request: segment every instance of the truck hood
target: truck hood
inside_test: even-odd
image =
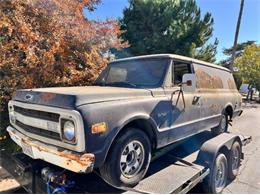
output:
[[[139,98],[152,96],[151,91],[144,89],[113,87],[88,86],[86,87],[62,87],[48,88],[30,89],[18,90],[14,96],[13,95],[13,100],[35,104],[50,106],[63,108],[74,109],[79,106],[85,104],[96,103],[101,102],[121,100],[135,98]]]

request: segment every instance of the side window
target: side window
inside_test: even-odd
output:
[[[121,82],[126,80],[127,74],[127,70],[123,68],[119,68],[111,67],[107,77],[107,80],[108,84],[110,82]]]
[[[173,70],[173,84],[176,85],[180,84],[182,82],[182,78],[184,74],[189,73],[191,73],[191,67],[189,63],[179,62],[174,62],[173,67],[174,67]]]

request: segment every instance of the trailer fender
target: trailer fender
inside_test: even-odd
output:
[[[221,152],[225,154],[227,159],[229,158],[229,153],[234,142],[237,141],[238,141],[242,148],[242,142],[239,136],[237,135],[227,133],[223,133],[209,140],[204,143],[203,144],[198,154],[197,158],[195,162],[200,165],[201,165],[211,169],[209,170],[212,170],[214,163],[216,157],[219,152]]]

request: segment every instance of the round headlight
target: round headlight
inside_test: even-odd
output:
[[[64,136],[68,141],[72,141],[75,137],[75,127],[73,123],[74,122],[68,121],[67,120],[64,124],[63,131]]]

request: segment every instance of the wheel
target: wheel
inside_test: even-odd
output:
[[[221,193],[225,187],[227,183],[228,169],[227,160],[224,154],[223,153],[219,153],[216,158],[212,170],[210,170],[210,173],[204,181],[203,184],[203,188],[205,192],[210,193],[215,193],[213,194]]]
[[[151,144],[149,139],[147,135],[142,131],[138,129],[134,128],[127,128],[117,139],[113,145],[106,159],[104,165],[100,169],[100,173],[103,179],[108,183],[113,186],[118,187],[132,187],[136,185],[145,175],[149,166],[151,158]]]
[[[228,126],[228,116],[226,112],[223,112],[221,115],[220,121],[218,126],[211,129],[211,130],[214,135],[218,135],[222,133],[227,132]]]
[[[235,178],[238,174],[240,163],[242,151],[241,150],[241,146],[237,141],[233,143],[230,153],[229,163],[228,164],[229,169],[228,176],[230,180],[231,178],[231,180]]]

